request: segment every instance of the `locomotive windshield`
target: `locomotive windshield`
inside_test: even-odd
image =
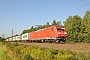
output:
[[[57,28],[57,30],[65,30],[65,28]]]

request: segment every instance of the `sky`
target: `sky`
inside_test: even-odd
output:
[[[90,12],[90,0],[0,0],[0,36],[2,37],[3,34],[5,34],[4,37],[8,37],[9,35],[9,38],[12,34],[12,28],[14,32],[14,34],[21,34],[23,30],[28,29],[32,26],[36,27],[34,26],[37,25],[43,25],[47,23],[48,21],[51,24],[55,18],[56,21],[61,21],[62,25],[65,20],[66,22],[66,18],[68,18],[68,16],[80,15],[78,16],[82,17],[84,16],[86,11],[89,10]]]

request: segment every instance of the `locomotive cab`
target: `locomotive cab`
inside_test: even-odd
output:
[[[68,36],[66,31],[64,27],[62,26],[58,26],[56,27],[57,29],[57,39],[59,39],[65,41],[67,39],[67,35]]]

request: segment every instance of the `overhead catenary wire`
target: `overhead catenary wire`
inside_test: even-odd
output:
[[[85,4],[79,7],[67,12],[60,15],[56,17],[53,17],[53,19],[55,19],[63,16],[70,13],[82,8],[83,8],[88,5],[90,4],[90,3],[86,3],[88,4]],[[58,13],[62,12],[76,5],[77,4],[81,3],[82,2],[84,1],[82,0],[77,3],[61,11],[56,14],[60,14]],[[55,14],[51,16],[57,15]],[[47,20],[50,18],[46,19]]]
[[[79,4],[85,0],[82,0],[78,2],[64,9],[59,12],[56,13],[49,17],[49,18],[45,19],[46,20],[52,17],[55,15],[59,14],[59,13],[71,8],[77,5],[78,4]]]
[[[90,3],[88,3],[84,5],[77,8],[65,13],[60,15],[60,16],[54,18],[57,18],[67,14],[77,10],[82,8],[90,4]]]

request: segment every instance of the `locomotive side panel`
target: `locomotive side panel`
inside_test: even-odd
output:
[[[31,33],[31,37],[30,35],[31,40],[36,39],[56,39],[57,35],[57,33],[56,26],[51,26],[51,27],[44,29]]]
[[[30,40],[34,40],[37,39],[35,40],[42,39],[43,39],[49,36],[50,35],[49,32],[49,28],[47,28],[45,29],[36,31],[32,33],[31,34],[30,38],[32,39]]]
[[[56,26],[51,26],[50,28],[50,32],[48,33],[50,33],[49,37],[52,39],[56,39],[57,35],[57,31]]]

